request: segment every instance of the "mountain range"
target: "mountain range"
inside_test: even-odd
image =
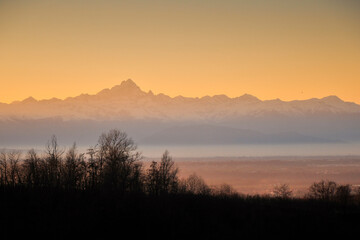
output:
[[[261,116],[274,114],[278,114],[292,116],[302,116],[310,114],[345,114],[360,113],[360,105],[350,102],[344,102],[336,96],[330,96],[319,99],[315,98],[306,100],[285,102],[278,99],[262,101],[254,96],[247,94],[234,98],[230,98],[225,95],[206,96],[199,98],[193,98],[178,96],[173,98],[161,93],[156,95],[151,92],[143,92],[133,81],[129,79],[110,89],[105,89],[94,95],[82,94],[76,97],[70,97],[63,100],[54,98],[40,101],[30,97],[22,101],[16,101],[10,104],[0,104],[0,116],[2,119],[7,118],[26,118],[35,119],[53,117],[60,117],[65,120],[83,119],[100,120],[154,119],[165,120],[221,120],[246,116]]]
[[[164,94],[155,94],[151,91],[147,92],[142,91],[133,81],[129,79],[110,89],[105,89],[93,95],[84,94],[74,97],[70,97],[63,100],[54,98],[45,100],[37,100],[31,97],[21,101],[16,101],[9,104],[0,103],[0,144],[31,144],[43,141],[53,133],[61,136],[65,139],[71,139],[86,142],[94,135],[113,127],[124,129],[139,143],[146,144],[217,144],[289,143],[338,142],[360,141],[360,105],[350,102],[346,102],[335,96],[330,96],[319,99],[315,98],[306,100],[284,101],[279,99],[269,100],[261,100],[254,96],[247,94],[233,98],[223,95],[207,96],[199,98],[193,98],[180,96],[170,97]]]

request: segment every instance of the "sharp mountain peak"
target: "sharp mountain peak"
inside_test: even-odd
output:
[[[125,90],[140,90],[140,88],[133,80],[129,79],[128,80],[122,81],[120,85],[117,85],[111,88],[111,90],[120,90],[118,89]]]
[[[38,102],[36,99],[31,96],[27,98],[20,102],[25,103],[33,103]]]
[[[154,94],[151,90],[147,92],[141,90],[141,89],[131,78],[126,80],[121,82],[121,83],[110,88],[106,88],[94,95],[84,94],[75,97],[71,97],[66,99],[79,99],[79,100],[84,98],[89,99],[97,99],[101,98],[108,99],[127,98],[131,99],[139,97],[146,97],[144,96],[161,98],[181,100],[181,99],[194,100],[207,100],[225,102],[234,100],[242,102],[254,103],[267,102],[285,102],[279,99],[261,100],[255,96],[246,93],[237,97],[231,98],[224,94],[220,94],[211,96],[207,95],[208,96],[193,98],[189,97],[185,97],[180,95],[176,97],[171,97],[167,95],[162,93]],[[317,99],[329,104],[333,104],[346,103],[341,99],[334,95],[329,96]],[[51,99],[37,100],[33,97],[29,97],[21,101],[16,101],[12,103],[17,104],[24,104],[42,102],[50,102],[55,99]],[[308,100],[295,100],[289,102],[299,102],[306,101]],[[56,98],[57,102],[62,100]]]

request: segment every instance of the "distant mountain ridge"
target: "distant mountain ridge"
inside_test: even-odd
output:
[[[70,144],[75,141],[81,144],[93,144],[92,140],[96,139],[99,134],[112,128],[118,128],[127,132],[137,143],[149,145],[154,144],[163,145],[170,144],[179,145],[188,144],[192,145],[201,144],[258,144],[337,143],[360,142],[360,105],[349,102],[345,102],[336,96],[330,96],[319,99],[315,98],[305,100],[283,101],[279,99],[267,100],[261,100],[254,96],[247,94],[233,98],[223,95],[206,96],[199,98],[193,98],[180,96],[170,97],[164,94],[155,94],[151,91],[145,92],[130,79],[109,89],[104,89],[94,95],[84,94],[74,97],[70,97],[63,100],[55,98],[43,100],[37,100],[31,97],[8,104],[0,104],[0,147],[6,145],[21,145],[44,144],[53,133]]]
[[[156,95],[152,91],[146,92],[142,91],[136,83],[129,79],[109,89],[104,89],[94,95],[84,94],[74,97],[70,97],[63,100],[55,98],[44,100],[37,100],[32,97],[27,98],[22,101],[16,101],[10,104],[0,104],[0,118],[4,119],[17,117],[35,119],[53,117],[60,117],[66,120],[81,119],[104,120],[145,119],[176,120],[196,120],[217,119],[222,120],[232,118],[237,118],[247,116],[260,116],[276,114],[291,116],[301,116],[311,114],[349,114],[360,113],[360,105],[350,102],[345,102],[336,96],[330,96],[319,99],[315,98],[306,100],[282,101],[280,99],[268,100],[263,101],[254,96],[247,94],[233,98],[223,95],[206,96],[199,98],[194,98],[179,96],[173,98],[161,93]]]

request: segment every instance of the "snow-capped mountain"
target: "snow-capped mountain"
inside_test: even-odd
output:
[[[199,98],[192,98],[180,96],[170,97],[162,93],[144,92],[131,80],[127,80],[118,85],[111,88],[102,90],[95,95],[83,94],[62,100],[54,98],[45,100],[37,100],[31,97],[21,101],[17,101],[10,104],[0,104],[0,149],[2,144],[25,144],[44,143],[51,135],[55,134],[69,143],[73,141],[84,143],[89,143],[103,132],[111,128],[118,128],[124,130],[139,143],[148,144],[248,144],[289,143],[323,143],[356,142],[360,141],[360,105],[350,102],[345,102],[334,95],[319,99],[315,98],[306,100],[284,101],[277,99],[263,101],[254,96],[247,94],[233,98],[223,95],[207,96]]]
[[[262,101],[254,96],[247,94],[234,98],[230,98],[225,95],[206,96],[199,98],[191,98],[180,96],[174,97],[170,97],[164,94],[159,94],[155,95],[151,91],[147,92],[142,91],[131,79],[109,89],[105,89],[94,95],[83,94],[76,97],[72,97],[62,100],[56,98],[38,101],[31,97],[21,101],[0,105],[0,114],[1,118],[12,118],[17,117],[35,119],[53,117],[60,117],[65,120],[83,119],[100,120],[150,119],[173,120],[224,120],[252,116],[258,116],[258,117],[277,114],[288,116],[302,116],[310,114],[347,114],[360,113],[360,105],[349,102],[345,102],[335,96],[330,96],[320,99],[315,98],[307,100],[286,102],[278,99]]]

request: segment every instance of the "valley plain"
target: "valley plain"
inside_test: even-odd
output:
[[[203,178],[208,185],[218,186],[225,183],[230,185],[239,193],[252,195],[259,194],[271,194],[276,185],[284,184],[288,184],[293,191],[294,196],[301,197],[306,194],[311,184],[323,180],[330,180],[340,184],[349,184],[355,187],[360,186],[360,156],[343,156],[299,157],[282,156],[278,157],[244,157],[238,158],[234,157],[198,158],[173,158],[179,169],[179,176],[185,178],[194,173]],[[148,158],[144,160],[146,166],[153,160],[157,159]]]

